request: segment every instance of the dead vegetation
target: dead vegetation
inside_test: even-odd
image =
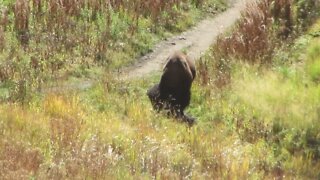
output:
[[[184,30],[193,24],[200,14],[207,12],[200,7],[210,1],[176,0],[163,1],[155,0],[136,0],[132,1],[124,0],[52,0],[45,1],[40,0],[17,0],[4,2],[0,7],[0,82],[6,83],[5,88],[9,89],[10,94],[17,94],[20,87],[26,87],[27,93],[39,90],[42,84],[50,80],[65,79],[71,76],[82,77],[104,70],[116,69],[133,63],[136,58],[149,52],[155,43],[171,34]],[[222,9],[225,5],[222,0],[210,0],[212,4],[219,3]],[[21,99],[25,98],[5,98],[6,100]]]
[[[216,61],[214,65],[217,73],[215,83],[218,87],[222,87],[228,84],[230,80],[230,73],[231,59],[234,59],[247,62],[251,64],[262,65],[271,65],[274,51],[286,42],[291,40],[295,36],[310,23],[315,15],[318,8],[315,3],[312,3],[308,1],[300,0],[295,1],[289,0],[281,0],[277,1],[271,0],[263,0],[261,1],[253,2],[248,4],[246,10],[241,13],[241,18],[230,33],[218,37],[216,43],[213,47],[213,53]],[[307,12],[309,13],[301,14],[303,12]]]
[[[273,51],[287,39],[288,39],[298,32],[302,26],[306,26],[306,23],[298,23],[302,21],[309,21],[315,15],[311,12],[315,12],[317,8],[314,3],[306,2],[302,0],[297,2],[290,0],[281,0],[277,1],[271,0],[263,0],[261,1],[255,2],[248,4],[247,9],[242,13],[241,18],[231,33],[227,35],[220,36],[217,40],[216,46],[214,46],[214,51],[221,56],[229,57],[230,56],[240,60],[244,60],[253,63],[266,64],[270,63]],[[310,12],[303,17],[299,12],[305,12],[305,11]],[[314,5],[313,10],[309,5]]]
[[[179,8],[184,1],[180,0],[160,1],[149,0],[145,1],[140,0],[130,1],[119,1],[109,0],[105,1],[95,0],[90,1],[68,0],[50,0],[48,1],[34,0],[29,5],[29,1],[25,0],[17,0],[14,4],[14,22],[19,41],[23,44],[27,44],[30,37],[28,33],[37,33],[35,32],[30,32],[30,22],[34,22],[36,26],[43,26],[42,29],[57,31],[57,30],[51,28],[69,29],[75,19],[81,19],[86,23],[97,20],[98,17],[105,17],[107,20],[105,26],[111,26],[113,20],[112,17],[113,12],[120,12],[124,16],[130,17],[130,25],[133,32],[137,31],[139,22],[140,17],[150,17],[155,25],[164,20],[163,19],[161,14],[165,12],[168,13],[171,18],[176,18],[178,14],[175,9]],[[7,26],[8,22],[7,19],[8,11],[4,9],[3,14],[0,22],[3,27]],[[196,1],[197,6],[203,5],[203,1]],[[33,27],[33,29],[37,29],[37,27]]]

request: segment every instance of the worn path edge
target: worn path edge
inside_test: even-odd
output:
[[[191,59],[196,60],[200,58],[206,50],[207,51],[214,42],[219,35],[224,32],[234,24],[240,16],[241,11],[245,9],[246,0],[235,0],[227,10],[213,17],[208,18],[201,21],[194,27],[178,35],[157,44],[153,50],[153,52],[147,54],[138,59],[137,63],[130,67],[127,67],[120,70],[118,77],[121,80],[127,80],[137,78],[143,78],[147,75],[153,72],[161,71],[164,63],[166,59],[169,55],[175,51],[179,50],[186,49],[188,55]]]
[[[241,12],[245,9],[245,5],[247,1],[254,1],[252,0],[231,0],[230,7],[225,11],[213,17],[206,18],[198,23],[192,28],[180,34],[160,42],[154,47],[152,52],[145,55],[137,59],[137,63],[131,66],[120,69],[116,74],[116,78],[120,81],[124,81],[141,78],[146,78],[154,72],[162,72],[162,67],[167,57],[173,52],[178,50],[187,49],[188,56],[195,60],[199,59],[205,51],[209,49],[219,35],[224,32],[229,28],[232,27],[240,16]],[[96,80],[92,79],[80,79],[75,82],[65,81],[58,81],[52,86],[47,86],[40,88],[40,92],[45,93],[50,93],[77,90],[85,90],[91,88],[95,84]]]

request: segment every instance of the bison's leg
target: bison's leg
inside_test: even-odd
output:
[[[181,94],[183,96],[178,96],[178,102],[177,100],[178,106],[177,104],[178,109],[176,110],[177,112],[177,117],[186,122],[191,126],[195,123],[196,119],[195,118],[185,114],[184,111],[185,109],[190,103],[191,94],[190,91],[187,91]]]
[[[154,110],[159,111],[163,109],[163,101],[160,97],[160,93],[159,84],[156,84],[148,90],[147,94],[149,98],[154,109]]]
[[[188,126],[192,126],[196,121],[196,118],[189,116],[185,114],[180,118],[183,120],[183,121],[188,123],[190,125]]]

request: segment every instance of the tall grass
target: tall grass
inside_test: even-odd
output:
[[[246,10],[241,13],[241,17],[231,32],[224,34],[217,38],[216,43],[212,49],[215,61],[214,68],[217,72],[213,81],[217,87],[223,87],[229,84],[231,76],[230,75],[230,68],[232,65],[233,60],[241,61],[245,61],[258,66],[263,65],[268,66],[272,66],[273,57],[276,50],[280,48],[285,44],[291,41],[307,27],[313,22],[315,17],[318,15],[319,5],[313,3],[312,9],[309,5],[310,1],[300,1],[282,0],[278,1],[268,0],[262,0],[249,3],[246,8]],[[300,11],[308,11],[308,12],[302,21],[300,13]]]
[[[204,9],[214,5],[218,10],[222,10],[225,5],[224,0],[208,0],[196,3],[190,0],[155,1],[151,0],[144,1],[140,0],[131,1],[97,0],[50,0],[46,1],[36,0],[17,0],[13,1],[6,1],[0,8],[0,80],[13,95],[20,87],[26,87],[27,94],[41,88],[41,84],[50,80],[67,79],[71,76],[82,77],[92,73],[100,72],[102,69],[111,70],[133,63],[136,58],[150,51],[156,42],[172,33],[178,32],[192,25],[200,15],[206,13]]]
[[[288,49],[274,57],[287,54],[292,63],[283,64],[274,68],[262,68],[238,61],[229,67],[232,81],[223,91],[214,88],[213,81],[215,69],[211,66],[213,55],[204,56],[200,69],[200,74],[194,83],[192,101],[188,110],[198,118],[197,123],[192,128],[165,115],[153,112],[152,107],[146,95],[146,90],[157,78],[131,81],[125,83],[114,80],[111,74],[106,74],[100,83],[87,91],[79,92],[48,94],[29,100],[27,104],[13,103],[0,103],[0,177],[10,179],[24,178],[45,179],[70,179],[74,178],[101,179],[216,179],[275,179],[279,178],[300,179],[316,179],[319,175],[319,111],[320,93],[319,84],[308,70],[309,65],[318,59],[318,38],[306,34]],[[309,33],[318,32],[317,27]]]
[[[154,83],[155,79],[136,80],[125,83],[115,81],[110,73],[106,72],[105,77],[98,85],[83,92],[47,94],[29,99],[26,104],[14,103],[0,103],[0,179],[286,179],[317,179],[320,173],[319,130],[319,116],[320,88],[318,79],[319,69],[309,69],[318,65],[319,57],[319,22],[312,29],[289,46],[275,51],[272,61],[286,59],[285,63],[274,64],[273,68],[253,65],[244,61],[232,61],[226,58],[219,67],[228,68],[231,81],[228,83],[228,87],[222,90],[214,88],[215,74],[214,54],[209,54],[203,58],[199,66],[199,76],[194,83],[192,101],[188,110],[199,119],[192,128],[162,114],[154,113],[151,105],[145,93],[147,88]],[[33,62],[31,58],[21,55],[20,62]],[[15,67],[14,61],[7,61],[0,66]],[[10,68],[0,68],[2,74],[12,73]],[[21,81],[21,88],[29,86],[28,81]],[[24,53],[21,49],[13,53]],[[58,66],[60,56],[56,56]]]
[[[214,49],[215,53],[227,57],[234,57],[238,59],[248,61],[252,63],[267,64],[271,62],[273,51],[287,39],[299,31],[301,23],[297,22],[300,17],[299,13],[295,12],[295,7],[300,11],[309,11],[310,13],[303,18],[303,21],[311,21],[315,11],[319,8],[315,5],[307,10],[302,9],[305,4],[307,7],[309,2],[296,2],[288,0],[272,1],[274,0],[264,0],[255,2],[248,5],[246,10],[242,13],[242,17],[237,24],[235,28],[229,35],[221,37],[217,39],[217,44]]]
[[[14,20],[14,25],[18,38],[22,45],[27,45],[29,41],[29,21],[30,11],[29,2],[26,0],[17,0],[14,7],[14,16],[15,16]]]
[[[219,101],[214,105],[209,103],[208,107],[196,108],[193,113],[202,114],[202,117],[206,117],[207,110],[212,113],[209,116],[215,123],[223,121],[232,131],[237,134],[243,144],[249,143],[255,147],[262,145],[266,148],[264,152],[260,151],[266,158],[258,157],[260,163],[255,167],[269,173],[264,173],[265,178],[278,178],[282,177],[293,178],[318,178],[320,171],[315,169],[319,167],[319,131],[319,104],[320,98],[319,79],[319,39],[316,32],[319,32],[319,21],[315,26],[304,35],[292,41],[284,41],[285,45],[281,47],[277,45],[273,50],[272,55],[266,65],[261,65],[259,61],[253,62],[249,59],[243,59],[251,56],[244,53],[244,57],[240,58],[236,56],[239,51],[229,53],[225,51],[211,51],[198,65],[200,68],[200,76],[199,85],[204,87],[195,94],[205,97],[209,95],[216,94],[212,101]],[[223,83],[228,84],[223,89],[215,90],[218,85],[219,88],[219,79]],[[269,38],[279,38],[278,31],[272,31]],[[196,103],[206,104],[197,96]],[[296,26],[291,30],[296,31],[300,31],[300,27]],[[272,146],[272,152],[268,150],[268,146]],[[203,83],[208,81],[208,74],[211,81],[208,83]],[[207,64],[209,67],[203,68],[203,64]],[[238,32],[231,32],[232,35]],[[261,49],[256,49],[260,53]],[[227,77],[227,80],[222,79]]]
[[[2,52],[5,47],[5,42],[4,31],[2,27],[0,27],[0,51]]]

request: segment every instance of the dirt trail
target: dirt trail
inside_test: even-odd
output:
[[[187,31],[159,43],[155,46],[152,52],[138,59],[137,63],[133,66],[121,69],[118,75],[118,80],[127,80],[135,78],[143,78],[152,72],[161,72],[163,64],[168,56],[173,52],[178,50],[187,49],[188,55],[195,60],[199,59],[204,52],[213,44],[218,35],[225,31],[234,24],[236,20],[240,17],[240,13],[245,7],[246,1],[252,1],[250,0],[231,0],[231,7],[224,12],[214,17],[208,18],[201,21],[194,27]],[[90,88],[95,84],[95,80],[85,79],[87,80],[80,80],[76,82],[56,82],[54,86],[44,87],[39,90],[44,93],[61,92],[72,90],[84,90]]]
[[[246,0],[234,0],[230,8],[224,12],[214,17],[205,19],[200,22],[193,28],[177,36],[175,36],[165,41],[163,41],[156,45],[152,52],[140,58],[136,64],[131,67],[126,68],[122,69],[119,75],[119,79],[124,80],[136,78],[142,78],[151,73],[152,72],[161,71],[163,64],[168,56],[173,52],[178,50],[187,49],[188,54],[191,58],[195,60],[199,59],[204,52],[213,44],[218,35],[225,31],[235,23],[240,16],[240,12],[244,9]]]

